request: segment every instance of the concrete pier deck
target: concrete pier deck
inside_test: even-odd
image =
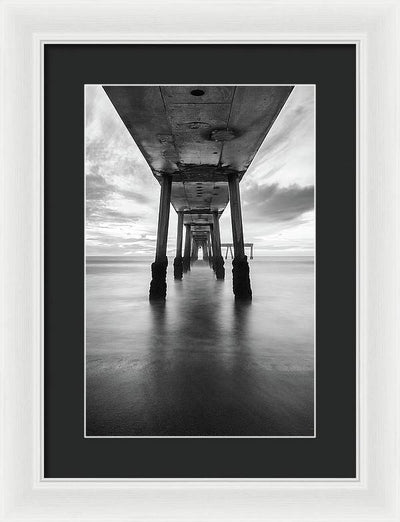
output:
[[[160,181],[165,174],[172,177],[171,203],[175,210],[185,212],[184,224],[202,225],[212,223],[212,212],[222,213],[229,201],[228,176],[234,174],[242,178],[260,146],[292,91],[293,86],[105,86],[104,89],[150,167],[154,176]]]

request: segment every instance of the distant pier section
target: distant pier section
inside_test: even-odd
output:
[[[228,258],[228,254],[230,253],[232,259],[234,258],[233,247],[234,247],[233,243],[222,243],[220,248],[226,248],[225,260],[226,259]],[[245,243],[243,248],[250,248],[250,259],[253,259],[254,248],[254,244],[252,243]]]

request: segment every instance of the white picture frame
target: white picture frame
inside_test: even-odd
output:
[[[399,228],[400,61],[399,0],[287,0],[234,1],[224,0],[182,1],[142,0],[122,1],[2,0],[1,5],[1,224],[1,268],[2,292],[1,311],[2,348],[1,369],[1,521],[143,520],[200,521],[244,520],[295,521],[400,521],[399,496],[399,418],[400,243]],[[43,44],[47,43],[325,43],[354,43],[357,47],[357,239],[358,475],[356,480],[101,480],[49,480],[43,478],[42,406],[43,318],[43,143],[42,88]]]

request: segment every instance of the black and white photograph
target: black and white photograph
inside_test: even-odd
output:
[[[85,91],[85,301],[84,437],[281,437],[314,438],[316,434],[315,380],[316,376],[315,319],[315,121],[315,85],[134,85],[86,84]]]

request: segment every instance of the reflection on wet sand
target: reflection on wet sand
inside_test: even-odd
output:
[[[252,267],[252,281],[255,289],[253,302],[234,302],[228,266],[226,281],[216,281],[206,263],[197,263],[181,282],[168,279],[168,298],[166,303],[148,302],[146,296],[138,298],[147,283],[145,272],[146,263],[129,263],[108,268],[88,267],[87,287],[87,435],[108,436],[311,436],[313,430],[313,264],[295,261],[280,265],[270,261],[254,263]]]

